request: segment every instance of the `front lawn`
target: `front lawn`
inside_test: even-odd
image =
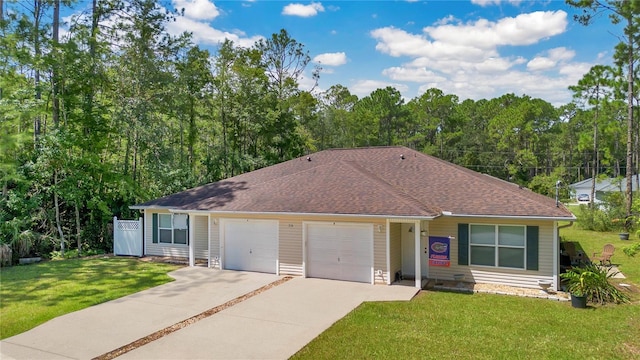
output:
[[[178,268],[174,265],[146,262],[135,259],[113,258],[95,258],[52,261],[23,266],[16,266],[0,269],[0,340],[21,333],[58,316],[111,300],[165,283],[173,280],[166,274]]]
[[[577,359],[584,358],[635,359],[640,358],[640,305],[623,305],[586,309],[573,309],[569,303],[538,299],[499,295],[479,294],[470,295],[444,292],[422,292],[410,302],[385,302],[365,303],[339,321],[296,354],[293,359],[442,359]]]
[[[337,358],[342,359],[384,358],[403,359],[453,358],[458,359],[574,359],[585,358],[640,359],[640,304],[638,294],[632,293],[633,304],[611,305],[586,309],[573,309],[570,303],[502,295],[476,294],[471,295],[442,292],[422,292],[410,302],[389,302],[365,303],[339,321],[296,354],[293,359]],[[619,240],[616,233],[601,233],[581,230],[575,225],[560,230],[563,241],[577,241],[589,258],[607,243],[613,243],[616,249],[612,261],[627,278],[615,281],[630,283],[640,286],[640,255],[630,259],[621,249],[639,240]]]
[[[563,241],[567,241],[578,242],[584,251],[587,257],[592,258],[594,252],[600,253],[606,243],[610,243],[614,245],[615,251],[611,261],[627,277],[627,281],[632,282],[640,287],[640,253],[634,257],[629,257],[622,252],[623,248],[638,242],[638,238],[633,234],[629,240],[620,240],[617,232],[600,232],[588,231],[580,229],[576,223],[573,226],[561,229],[560,234]]]

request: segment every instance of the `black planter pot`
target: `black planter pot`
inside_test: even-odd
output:
[[[619,233],[619,236],[620,240],[628,240],[629,238],[629,233]]]
[[[587,306],[587,297],[585,296],[577,296],[573,294],[571,294],[571,299],[572,307],[577,308],[586,308]]]

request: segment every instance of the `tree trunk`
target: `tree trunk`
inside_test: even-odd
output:
[[[189,126],[188,143],[189,163],[190,169],[193,173],[194,168],[195,158],[195,154],[194,150],[196,139],[197,130],[196,125],[195,102],[192,96],[189,100],[189,107],[190,111],[189,118]]]
[[[596,189],[595,191],[596,183],[596,178],[598,174],[599,161],[598,140],[598,127],[597,123],[598,121],[599,109],[597,104],[595,108],[594,123],[594,130],[593,141],[594,155],[592,171],[592,180],[591,193],[589,207],[593,207],[595,203],[595,199]]]
[[[0,0],[0,22],[4,21],[4,0]],[[0,85],[0,100],[2,100],[2,88]],[[3,35],[4,37],[4,34]]]
[[[41,7],[42,5],[41,0],[34,0],[34,28],[33,32],[34,38],[34,55],[37,63],[40,57],[41,53],[39,31]],[[40,64],[35,64],[35,71],[34,81],[35,91],[35,97],[37,103],[42,97],[40,86]],[[38,113],[34,118],[34,146],[38,145],[41,132],[41,118]]]
[[[60,210],[58,197],[56,189],[53,191],[54,197],[55,216],[56,222],[56,227],[58,231],[61,241],[60,245],[62,255],[65,251],[65,239],[60,220]],[[54,170],[54,186],[57,187],[58,183],[57,174],[57,170]]]
[[[76,236],[78,253],[78,257],[82,256],[81,255],[82,248],[81,243],[81,232],[80,217],[80,213],[78,203],[76,200],[75,205],[75,210],[76,230]]]
[[[59,40],[59,28],[60,6],[60,0],[55,0],[54,2],[52,31],[53,49],[54,59],[52,69],[52,116],[55,128],[59,123],[60,106],[59,99],[59,71],[57,51]]]
[[[629,34],[628,75],[628,105],[627,132],[626,177],[626,213],[625,230],[629,231],[632,224],[631,223],[633,197],[632,184],[632,176],[634,171],[633,160],[633,117],[634,73],[634,49],[633,34]],[[627,19],[629,28],[632,28],[632,14]]]

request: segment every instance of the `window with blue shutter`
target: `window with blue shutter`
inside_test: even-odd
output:
[[[469,258],[468,254],[469,248],[469,224],[458,224],[458,265],[469,265]]]
[[[154,213],[152,216],[152,243],[181,245],[188,245],[189,218],[187,214],[162,214]]]
[[[152,243],[158,243],[158,215],[157,213],[153,213],[152,216]]]
[[[527,266],[527,270],[538,270],[539,244],[539,226],[527,226]]]

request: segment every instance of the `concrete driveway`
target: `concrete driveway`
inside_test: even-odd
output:
[[[418,292],[416,288],[397,286],[376,286],[365,284],[317,279],[294,278],[213,315],[125,354],[119,358],[147,359],[285,359],[292,355],[336,321],[364,301],[409,300]],[[275,275],[232,271],[223,271],[193,267],[178,270],[170,274],[177,281],[116,300],[59,317],[25,333],[3,340],[0,345],[1,359],[88,359],[99,356],[266,285],[281,278]]]

